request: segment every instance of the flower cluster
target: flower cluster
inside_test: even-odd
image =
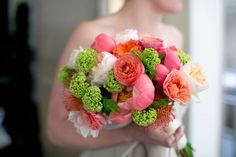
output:
[[[72,51],[68,64],[61,68],[59,72],[59,79],[70,94],[66,96],[66,107],[69,113],[69,120],[73,122],[78,132],[85,137],[90,136],[96,137],[103,126],[110,122],[117,124],[124,124],[132,121],[138,125],[145,127],[154,128],[158,127],[164,129],[175,117],[173,111],[174,102],[178,102],[185,107],[190,101],[192,96],[206,89],[207,85],[207,79],[200,65],[191,61],[191,57],[182,50],[177,49],[175,46],[164,47],[164,43],[161,39],[150,36],[145,36],[139,37],[137,30],[128,29],[119,33],[112,37],[103,33],[98,35],[89,48],[79,48]]]

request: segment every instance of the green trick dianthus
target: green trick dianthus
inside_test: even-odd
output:
[[[108,92],[113,93],[117,93],[121,91],[123,91],[121,90],[125,87],[117,81],[115,80],[114,75],[114,71],[112,70],[111,69],[108,73],[106,81],[105,81],[103,86]]]
[[[69,86],[70,91],[72,94],[73,95],[78,98],[79,98],[83,97],[85,93],[89,86],[89,84],[90,83],[86,82],[86,77],[84,73],[80,72],[75,74],[74,74],[70,82],[70,88]]]
[[[159,56],[157,52],[157,51],[152,48],[147,48],[142,52],[141,59],[141,60],[145,67],[145,69],[149,76],[154,76],[156,74],[155,65],[159,64],[160,62]]]
[[[132,117],[133,121],[138,125],[141,126],[146,127],[151,124],[155,122],[157,118],[157,113],[155,109],[153,108],[148,108],[148,109],[140,111],[137,111],[133,112]]]
[[[96,51],[95,50],[91,48],[86,48],[88,49],[85,49],[81,52],[80,52],[76,58],[75,67],[81,72],[85,73],[85,74],[89,72],[90,72],[90,71],[96,63],[97,59]]]
[[[59,68],[58,77],[59,79],[64,86],[67,82],[69,77],[73,75],[74,74],[74,70],[71,69],[67,66],[63,66],[60,70]]]
[[[186,53],[182,50],[179,50],[177,53],[180,60],[182,64],[186,64],[187,62],[191,61],[191,57]]]
[[[101,104],[102,97],[100,89],[96,86],[90,86],[86,91],[86,92],[82,98],[83,104],[85,109],[86,109],[91,112],[100,112],[102,110],[103,106],[102,102]]]

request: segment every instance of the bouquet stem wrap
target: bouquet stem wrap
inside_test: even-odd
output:
[[[193,157],[193,149],[191,145],[188,141],[186,135],[184,134],[177,142],[176,146],[175,150],[176,148],[176,152],[178,156],[179,157]],[[175,120],[171,121],[166,129],[167,132],[171,134],[173,134],[176,130],[181,124],[180,123],[177,119],[173,119]]]
[[[186,135],[184,134],[177,142],[175,149],[165,147],[157,145],[150,145],[147,147],[148,151],[148,157],[158,156],[159,157],[193,157],[193,149],[191,145],[188,141]],[[175,132],[178,127],[180,127],[181,123],[176,119],[174,119],[174,120],[170,122],[168,126],[165,130],[167,133],[172,134]],[[160,134],[158,129],[157,134]],[[159,136],[161,135],[156,135]]]

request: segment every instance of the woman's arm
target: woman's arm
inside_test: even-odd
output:
[[[97,138],[84,138],[76,132],[76,130],[71,122],[68,121],[67,112],[64,107],[63,101],[64,103],[62,92],[63,94],[63,87],[58,80],[56,76],[55,78],[49,103],[47,130],[48,136],[51,142],[57,145],[69,147],[78,149],[95,148],[104,147],[112,145],[132,141],[131,137],[127,133],[127,128],[125,128],[109,131],[102,131]],[[95,33],[90,30],[90,25],[86,23],[83,23],[73,32],[71,37],[59,62],[58,68],[65,64],[66,64],[73,49],[81,45],[81,46],[88,47],[95,35]]]

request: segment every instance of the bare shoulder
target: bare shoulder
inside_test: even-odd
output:
[[[65,64],[65,63],[69,58],[70,55],[73,50],[73,49],[81,47],[85,48],[90,46],[94,40],[97,35],[105,30],[106,30],[101,22],[100,22],[96,20],[92,21],[84,21],[79,24],[74,30],[71,34],[67,43],[60,61],[60,64]]]
[[[90,21],[85,21],[81,23],[80,23],[74,31],[71,36],[72,43],[73,42],[77,43],[78,46],[86,47],[90,46],[90,45],[93,41],[94,37],[98,34],[98,30],[101,28],[99,26],[94,23],[96,22]]]
[[[102,17],[95,20],[81,22],[77,27],[72,34],[71,39],[76,41],[79,44],[84,47],[88,47],[93,41],[96,36],[100,33],[104,33],[111,34],[113,33],[111,28],[112,18],[109,16],[105,16],[107,17]]]
[[[181,31],[177,28],[171,25],[165,25],[165,28],[168,33],[167,33],[170,39],[169,40],[171,43],[172,44],[176,45],[178,48],[182,48],[183,46],[183,41],[184,43],[183,39],[183,35]]]

